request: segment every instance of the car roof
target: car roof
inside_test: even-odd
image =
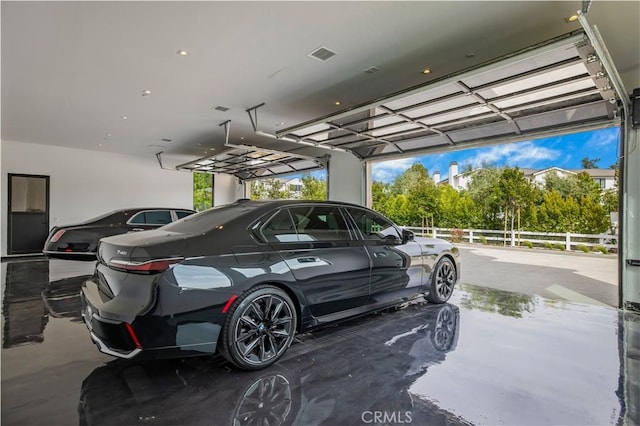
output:
[[[259,200],[239,199],[234,203],[243,203],[252,204],[258,206],[273,206],[275,207],[280,206],[284,206],[300,204],[319,204],[341,206],[347,207],[351,207],[366,208],[364,206],[352,203],[339,201],[319,200],[290,199],[284,200]]]

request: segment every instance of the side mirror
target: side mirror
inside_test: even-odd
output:
[[[410,241],[413,241],[414,239],[414,233],[411,231],[404,229],[402,229],[402,243],[405,244]]]

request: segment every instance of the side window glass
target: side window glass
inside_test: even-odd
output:
[[[144,212],[139,212],[130,219],[129,223],[132,224],[143,224],[145,223]]]
[[[282,209],[275,215],[268,220],[260,229],[260,233],[265,242],[291,242],[298,241],[298,239],[295,228],[290,215],[287,209]]]
[[[393,243],[398,243],[403,240],[397,229],[390,221],[383,217],[372,212],[355,208],[348,208],[347,210],[354,220],[365,240],[376,240],[390,244]]]
[[[178,219],[181,219],[190,215],[194,213],[190,211],[176,211],[176,216],[177,214]]]
[[[330,206],[302,206],[290,208],[291,215],[298,234],[299,241],[329,241],[350,240],[351,238],[348,228],[340,210],[338,208]]]
[[[160,210],[156,211],[145,211],[145,220],[146,224],[155,225],[162,225],[170,223],[172,221],[170,212],[167,210]]]

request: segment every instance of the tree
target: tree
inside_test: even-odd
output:
[[[205,173],[193,172],[193,208],[197,211],[202,211],[212,207],[213,205],[213,178],[211,174]]]
[[[600,201],[600,197],[596,197],[589,195],[582,198],[579,202],[580,214],[577,223],[577,228],[578,232],[592,234],[606,232],[610,226],[610,218],[609,213],[604,205]]]
[[[314,177],[309,174],[305,174],[301,179],[303,184],[302,187],[302,198],[306,200],[326,200],[327,196],[327,186],[326,181]]]
[[[402,194],[406,195],[418,184],[423,181],[432,181],[426,168],[420,163],[413,163],[411,167],[404,172],[395,179],[392,188],[394,194]]]
[[[410,225],[413,218],[412,208],[412,204],[409,198],[402,194],[397,194],[390,198],[385,205],[385,210],[384,214],[397,224],[404,225]]]
[[[538,222],[535,230],[539,230],[545,232],[573,232],[577,230],[579,217],[580,213],[580,209],[576,201],[573,197],[564,197],[558,191],[553,190],[544,192],[543,201],[538,210]]]
[[[434,217],[437,221],[440,217],[438,192],[437,188],[431,179],[423,179],[416,182],[410,189],[407,195],[410,204],[408,221],[402,224],[417,226],[421,225],[423,218]]]
[[[438,188],[440,218],[437,224],[442,227],[453,228],[470,228],[478,226],[477,220],[478,210],[473,200],[467,191],[460,192],[448,185],[444,185]]]
[[[266,199],[270,200],[285,199],[291,198],[291,192],[287,189],[285,183],[276,178],[271,178],[264,181],[253,181],[251,187],[251,198],[255,200]]]
[[[524,173],[518,168],[510,168],[508,167],[503,169],[499,177],[497,187],[498,191],[498,196],[503,206],[504,224],[505,233],[509,219],[511,232],[516,229],[515,222],[517,217],[518,224],[517,229],[520,229],[521,215],[523,210],[527,208],[531,201],[533,193],[533,188],[531,182],[524,177]]]
[[[598,168],[598,164],[597,164],[600,160],[600,158],[591,158],[585,157],[581,159],[582,168],[587,169],[591,169]]]
[[[501,171],[495,168],[483,168],[474,172],[467,190],[476,207],[476,218],[475,222],[478,227],[485,229],[500,229],[502,224],[501,203],[499,192],[497,186]]]
[[[391,188],[391,184],[377,181],[373,181],[371,186],[372,196],[372,208],[377,211],[381,213],[386,215],[386,205],[388,201],[391,196],[392,189]]]

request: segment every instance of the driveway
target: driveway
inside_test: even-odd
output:
[[[545,298],[597,305],[618,306],[618,286],[617,255],[602,255],[540,250],[524,248],[512,248],[494,247],[479,245],[459,244],[462,260],[461,284],[468,284],[541,296]]]

